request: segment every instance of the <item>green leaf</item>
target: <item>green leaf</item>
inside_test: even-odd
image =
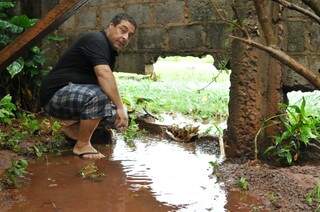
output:
[[[33,61],[41,65],[44,65],[45,61],[45,57],[41,55],[36,55],[33,57]]]
[[[0,18],[3,19],[7,18],[8,16],[6,13],[0,12]]]
[[[41,49],[37,46],[35,46],[31,48],[31,52],[33,52],[35,54],[40,54],[41,53]]]
[[[21,34],[19,33],[23,32],[24,29],[21,27],[15,25],[9,22],[4,20],[0,20],[0,30],[7,30],[12,33],[17,34]]]
[[[271,146],[267,148],[264,152],[264,154],[269,154],[269,152],[274,150],[276,147],[275,146]]]
[[[0,10],[14,8],[15,6],[16,5],[12,2],[0,2]]]
[[[16,16],[12,17],[10,21],[11,21],[11,23],[16,25],[17,26],[24,28],[28,28],[32,27],[35,23],[35,22],[33,19],[29,19],[26,15],[22,15],[20,16]]]
[[[290,152],[287,152],[286,154],[286,158],[289,165],[293,164],[292,163],[292,156]]]
[[[59,42],[65,40],[65,37],[58,35],[48,35],[47,39],[50,41],[54,41]]]
[[[7,67],[7,69],[12,78],[23,70],[24,64],[24,60],[21,58],[19,58],[19,59],[15,61]]]
[[[301,112],[300,108],[296,105],[293,105],[289,106],[289,107],[294,109],[296,113],[300,113]]]
[[[4,34],[0,34],[0,45],[5,46],[9,43],[10,43],[11,39],[8,35]]]

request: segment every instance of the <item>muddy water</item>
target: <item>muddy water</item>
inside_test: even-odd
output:
[[[119,212],[126,211],[130,212],[159,211],[226,211],[227,196],[222,186],[212,174],[208,161],[218,161],[217,152],[218,145],[207,144],[208,142],[197,145],[193,144],[183,145],[158,139],[148,139],[135,141],[136,147],[128,147],[122,139],[118,138],[116,144],[109,146],[99,146],[99,150],[105,154],[107,158],[94,163],[105,176],[94,180],[90,179],[82,179],[79,174],[80,170],[93,161],[81,159],[68,153],[62,156],[49,156],[37,161],[29,166],[30,178],[22,187],[14,192],[15,201],[5,207],[0,207],[1,211],[88,211],[106,211]],[[232,203],[227,208],[237,211],[237,205]],[[242,203],[241,208],[246,208]],[[233,202],[238,201],[233,198]]]

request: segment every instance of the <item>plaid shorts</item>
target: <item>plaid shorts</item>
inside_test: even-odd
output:
[[[116,107],[111,101],[104,93],[98,85],[92,84],[76,84],[70,83],[57,91],[50,100],[46,106],[45,104],[44,110],[50,115],[57,118],[65,120],[83,120],[101,118],[100,125],[110,128],[114,128],[114,123],[116,115]]]

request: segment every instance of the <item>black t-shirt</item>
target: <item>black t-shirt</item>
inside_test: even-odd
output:
[[[117,53],[112,47],[104,31],[94,32],[87,33],[76,41],[62,56],[56,65],[50,73],[43,79],[42,84],[40,91],[40,101],[42,106],[46,105],[56,91],[68,84],[70,82],[78,84],[98,84],[96,76],[94,72],[94,66],[104,64],[106,64],[110,66],[112,70],[113,70]]]

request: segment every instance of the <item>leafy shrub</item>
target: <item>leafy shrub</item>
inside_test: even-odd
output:
[[[20,57],[9,65],[5,71],[0,72],[0,96],[6,93],[10,93],[16,105],[30,111],[37,111],[39,108],[39,91],[42,77],[49,72],[49,67],[45,67],[45,62],[44,51],[37,46],[33,46]],[[38,19],[29,18],[27,15],[12,15],[11,9],[15,7],[15,3],[9,0],[5,2],[0,2],[0,49],[2,49],[16,38],[20,34],[30,27],[34,26]],[[60,37],[49,36],[47,40],[50,41],[60,41],[64,39]]]
[[[9,124],[11,123],[11,119],[14,117],[14,113],[12,113],[16,110],[16,106],[11,102],[12,99],[10,95],[5,95],[0,101],[0,123]]]
[[[283,126],[283,130],[280,134],[275,137],[274,141],[274,145],[270,146],[265,152],[267,154],[273,155],[277,157],[280,162],[290,165],[301,157],[301,153],[303,149],[310,144],[312,140],[318,141],[320,137],[320,133],[319,129],[320,125],[320,121],[319,117],[310,115],[306,113],[305,107],[306,103],[304,97],[300,106],[294,105],[288,106],[286,111],[288,115],[284,116],[279,116],[280,121]]]
[[[38,120],[37,120],[33,114],[28,114],[24,113],[22,117],[22,124],[26,131],[31,135],[33,135],[40,130],[40,124]]]
[[[20,148],[19,144],[22,142],[25,137],[26,136],[24,132],[21,132],[16,129],[13,129],[10,133],[7,134],[3,134],[3,138],[4,139],[0,140],[0,146],[1,148],[11,150],[15,152],[20,152]]]

